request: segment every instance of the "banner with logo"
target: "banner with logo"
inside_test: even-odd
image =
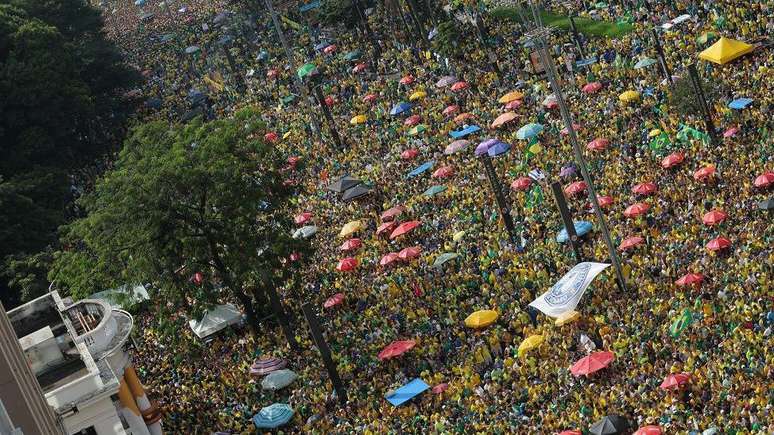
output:
[[[561,314],[575,309],[587,288],[597,275],[610,265],[605,263],[587,262],[583,262],[576,265],[568,272],[547,292],[537,298],[532,302],[529,305],[552,317],[557,317]]]

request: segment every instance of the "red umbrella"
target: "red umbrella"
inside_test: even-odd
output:
[[[334,105],[336,101],[335,100],[332,96],[326,96],[324,100],[326,106],[330,107]]]
[[[474,115],[470,113],[466,112],[458,115],[454,118],[454,122],[460,124],[469,119],[474,118]]]
[[[582,435],[582,432],[577,430],[565,430],[561,432],[557,435]]]
[[[614,200],[612,196],[597,196],[597,200],[600,207],[601,208],[605,208],[613,204]]]
[[[577,132],[578,131],[582,130],[582,126],[578,124],[574,123],[572,125],[573,130]],[[569,134],[569,130],[565,127],[560,131],[561,135],[567,135]]]
[[[344,294],[342,293],[337,293],[331,297],[326,300],[323,304],[324,308],[331,308],[342,303],[344,299]]]
[[[363,97],[362,101],[368,103],[373,103],[375,100],[376,102],[377,96],[374,94],[367,94],[367,95]]]
[[[294,222],[299,225],[302,225],[312,219],[312,214],[309,212],[305,212],[300,214],[299,214],[294,217]]]
[[[558,107],[558,103],[556,99],[548,99],[548,100],[544,102],[544,106],[549,109],[553,109]]]
[[[695,284],[697,285],[702,282],[704,278],[702,274],[692,273],[688,273],[679,279],[674,283],[679,286],[686,286]]]
[[[418,150],[413,148],[405,150],[401,154],[401,158],[404,160],[410,160],[414,158],[418,155]]]
[[[721,236],[714,239],[707,243],[706,248],[711,251],[719,251],[727,248],[731,246],[731,241],[728,239]]]
[[[362,241],[358,238],[353,238],[344,242],[339,248],[341,250],[346,252],[347,251],[352,251],[357,249],[362,246]]]
[[[447,390],[449,386],[447,383],[442,383],[437,385],[432,388],[432,392],[435,394],[440,394]]]
[[[594,151],[601,151],[605,150],[605,149],[609,143],[610,142],[606,139],[602,138],[596,138],[588,143],[587,145],[587,149]]]
[[[636,246],[637,246],[643,242],[645,240],[641,237],[637,236],[633,236],[623,240],[619,247],[620,251],[625,251]]]
[[[469,88],[469,84],[467,82],[463,81],[458,81],[451,86],[452,91],[460,91]]]
[[[647,203],[635,203],[625,209],[624,214],[625,217],[633,218],[645,214],[650,207]]]
[[[690,376],[688,373],[679,373],[677,374],[671,374],[667,376],[661,384],[659,388],[667,390],[676,389],[689,382]]]
[[[648,183],[643,183],[635,185],[632,189],[633,193],[641,195],[650,195],[656,192],[658,189],[655,183],[647,182]]]
[[[275,142],[277,139],[278,141],[278,135],[274,132],[269,132],[264,135],[264,139],[269,142]]]
[[[589,375],[606,367],[613,361],[615,357],[614,353],[607,351],[599,351],[591,354],[577,361],[571,368],[571,372],[574,376]]]
[[[417,125],[420,121],[421,120],[421,116],[417,114],[415,114],[405,119],[404,124],[406,126],[413,126]]]
[[[451,115],[455,113],[460,109],[458,105],[450,105],[444,109],[442,113],[447,116]]]
[[[532,181],[529,177],[523,176],[513,181],[510,186],[512,190],[517,191],[522,191],[527,189],[531,185]]]
[[[358,265],[358,260],[352,257],[348,257],[340,260],[337,265],[336,268],[337,271],[344,272],[353,271]]]
[[[508,102],[504,107],[505,109],[510,110],[518,108],[523,104],[521,100],[515,100]]]
[[[659,426],[653,425],[650,425],[639,428],[633,435],[661,435],[663,434],[662,430]]]
[[[405,76],[400,79],[399,83],[405,85],[409,85],[413,83],[414,81],[414,77],[410,74]]]
[[[395,262],[399,259],[398,254],[399,253],[392,252],[383,256],[380,260],[379,264],[382,266],[388,266]]]
[[[267,78],[272,79],[278,76],[278,71],[275,69],[270,69],[267,73]]]
[[[393,221],[389,221],[384,223],[383,223],[377,228],[376,233],[378,235],[392,231],[397,225],[397,222]]]
[[[405,340],[403,341],[395,341],[387,346],[378,354],[378,359],[383,360],[388,359],[399,356],[411,349],[417,344],[414,340]]]
[[[727,218],[727,214],[722,211],[718,210],[712,210],[703,216],[702,220],[704,224],[710,226],[721,223]]]
[[[755,179],[754,183],[755,187],[762,188],[766,188],[774,183],[774,172],[766,172]]]
[[[452,176],[454,173],[453,167],[448,165],[437,169],[437,170],[433,172],[432,177],[435,178],[446,178]]]
[[[685,158],[684,153],[677,152],[669,155],[662,160],[661,165],[663,168],[668,169],[679,165],[684,162]]]
[[[590,94],[594,93],[598,91],[602,88],[602,84],[599,82],[594,82],[586,84],[582,89],[582,92],[589,94]]]
[[[331,54],[335,52],[337,48],[338,47],[334,44],[328,46],[322,51],[326,54]]]
[[[367,68],[367,65],[364,63],[359,63],[351,70],[355,73],[359,73],[363,71]]]
[[[698,181],[704,181],[712,177],[715,173],[715,165],[708,165],[694,172],[693,178]]]
[[[382,221],[389,221],[393,219],[397,216],[404,212],[406,210],[405,207],[401,206],[395,206],[383,212],[380,217]]]
[[[390,235],[390,239],[394,239],[407,233],[418,227],[422,223],[419,221],[413,220],[415,221],[410,221],[400,224]]]
[[[572,196],[577,195],[586,191],[587,185],[584,181],[577,181],[570,184],[564,188],[565,195]]]
[[[402,260],[407,261],[416,258],[420,255],[421,251],[422,250],[420,246],[414,246],[412,247],[405,248],[398,253],[398,257]]]

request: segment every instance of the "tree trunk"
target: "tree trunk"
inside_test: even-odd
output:
[[[264,290],[269,298],[271,304],[272,310],[276,317],[288,342],[293,350],[297,351],[301,350],[299,343],[296,341],[295,336],[291,327],[287,316],[275,288],[269,284]]]

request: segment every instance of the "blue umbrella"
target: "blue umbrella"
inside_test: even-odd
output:
[[[574,224],[575,231],[578,236],[582,236],[590,232],[593,227],[591,223],[587,221],[575,221]],[[566,243],[568,240],[568,235],[566,229],[563,228],[556,236],[556,241],[560,243]]]
[[[754,101],[750,98],[738,98],[729,103],[728,107],[737,110],[741,110],[745,108]]]
[[[474,152],[475,156],[480,156],[488,152],[489,148],[498,142],[498,141],[499,140],[490,138],[483,141],[477,146]]]
[[[390,112],[390,115],[395,116],[402,114],[409,111],[412,107],[410,103],[404,102],[400,102],[393,106],[393,107]]]
[[[459,130],[450,132],[450,136],[455,139],[463,138],[464,137],[477,132],[481,130],[480,126],[475,125],[471,125]]]
[[[273,429],[283,425],[290,421],[295,411],[288,404],[275,403],[271,405],[263,408],[258,413],[253,416],[253,422],[258,429]]]
[[[500,141],[497,141],[496,143],[489,147],[488,151],[487,151],[490,157],[496,157],[503,154],[507,152],[511,149],[511,145]]]
[[[409,178],[417,176],[425,172],[430,169],[434,166],[435,162],[434,160],[431,160],[424,163],[411,171],[407,174],[407,178]]]
[[[415,378],[415,379],[391,393],[385,398],[394,406],[398,406],[410,400],[430,388],[430,386],[420,378]]]
[[[543,125],[535,123],[531,123],[521,127],[517,132],[517,138],[521,140],[529,139],[538,135],[543,131]]]
[[[135,3],[135,5],[141,7],[145,5],[146,4],[146,0],[136,0]]]

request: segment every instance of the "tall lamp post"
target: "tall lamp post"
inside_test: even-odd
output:
[[[548,80],[558,103],[563,121],[568,132],[569,138],[573,148],[576,164],[580,168],[582,176],[587,185],[587,192],[594,211],[616,273],[618,286],[621,291],[627,291],[621,265],[614,245],[608,229],[604,215],[598,203],[596,190],[590,176],[573,126],[572,118],[563,95],[562,89],[558,82],[554,64],[548,52],[546,41],[551,32],[550,28],[545,28],[534,4],[530,2],[536,28],[525,37],[533,41],[539,54]]]
[[[512,243],[515,245],[517,244],[515,227],[510,212],[510,208],[506,202],[502,189],[502,185],[496,173],[489,154],[485,152],[479,157],[484,167],[497,203],[501,215],[507,232]]]
[[[343,149],[343,144],[336,128],[334,119],[327,104],[325,102],[321,87],[322,87],[322,74],[317,70],[316,70],[307,76],[309,79],[309,85],[312,89],[319,105],[328,125],[332,137],[336,146],[339,150]]]

